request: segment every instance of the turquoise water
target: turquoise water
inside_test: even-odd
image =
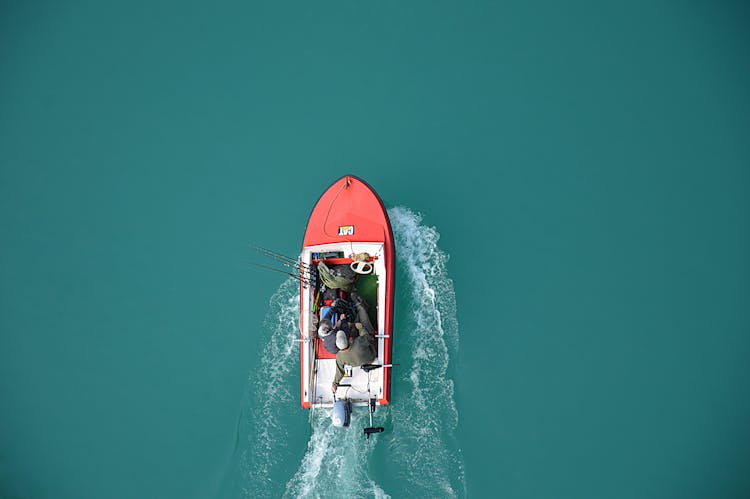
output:
[[[750,258],[750,48],[746,27],[750,11],[739,2],[630,2],[621,5],[577,2],[401,2],[312,4],[257,2],[124,4],[73,2],[3,2],[0,11],[0,496],[13,498],[260,497],[294,496],[580,498],[748,497],[750,456]],[[293,347],[295,288],[279,274],[254,269],[252,243],[295,256],[312,204],[330,183],[347,172],[363,177],[378,191],[393,218],[399,259],[394,405],[378,414],[387,431],[366,443],[357,432],[331,432],[322,413],[298,410]]]

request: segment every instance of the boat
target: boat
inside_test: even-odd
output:
[[[395,254],[393,234],[386,210],[376,192],[363,180],[351,174],[337,180],[321,195],[309,216],[298,263],[300,274],[300,398],[302,409],[330,408],[334,427],[348,427],[352,408],[367,407],[370,414],[370,427],[364,429],[365,435],[382,432],[383,427],[373,427],[372,420],[376,407],[390,404],[391,397],[394,293],[395,289]],[[334,393],[332,384],[336,371],[336,355],[324,349],[324,340],[319,333],[321,309],[345,302],[352,306],[357,295],[372,326],[371,336],[377,355],[370,363],[360,366],[346,366],[345,374]],[[331,275],[352,281],[350,286],[335,287],[341,282],[331,282]]]

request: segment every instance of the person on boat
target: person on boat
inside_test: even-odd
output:
[[[320,310],[320,323],[328,322],[332,326],[338,321],[340,316],[345,314],[352,318],[355,311],[352,304],[341,298],[336,298],[332,300],[325,300],[324,303]]]
[[[347,337],[343,331],[337,332],[336,340],[336,344],[339,350],[336,356],[336,371],[332,385],[332,391],[335,393],[341,380],[345,373],[345,366],[359,367],[363,365],[372,363],[377,357],[374,344],[374,337],[363,327],[363,323],[355,323],[360,335],[353,339]]]
[[[341,380],[345,373],[345,365],[356,367],[372,363],[377,357],[374,342],[374,336],[371,324],[367,315],[366,309],[363,305],[361,299],[355,296],[355,301],[357,302],[358,316],[359,321],[355,323],[356,330],[358,331],[358,335],[353,338],[349,337],[342,331],[338,331],[336,335],[336,345],[339,350],[336,356],[336,371],[332,385],[332,391],[335,393]]]
[[[321,321],[317,329],[317,338],[324,339],[332,333],[333,326],[328,319],[326,319]]]
[[[339,316],[344,314],[351,318],[356,316],[355,304],[350,302],[343,298],[336,298],[332,303],[332,308],[335,314]]]
[[[352,312],[354,312],[356,317],[356,321],[360,322],[371,334],[374,334],[374,329],[370,321],[368,310],[369,306],[365,300],[354,291],[350,292],[350,299],[353,306]],[[359,334],[355,331],[355,337]]]
[[[326,332],[333,329],[333,324],[338,318],[335,313],[333,313],[330,306],[328,307],[323,307],[321,310],[320,317],[318,323],[318,337],[324,337]]]
[[[321,325],[318,330],[318,335],[323,341],[323,346],[325,350],[333,354],[337,353],[339,349],[336,343],[338,332],[343,332],[347,337],[352,335],[351,331],[352,327],[345,314],[341,314],[336,324],[331,325],[327,318]]]

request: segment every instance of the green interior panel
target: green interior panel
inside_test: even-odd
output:
[[[368,313],[373,327],[377,329],[377,311],[376,307],[377,301],[377,297],[378,279],[376,275],[369,274],[371,275],[360,275],[356,283],[357,293],[369,303]]]

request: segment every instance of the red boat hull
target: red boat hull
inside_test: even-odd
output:
[[[393,328],[393,316],[395,289],[395,253],[392,229],[383,203],[371,187],[359,178],[350,175],[341,178],[332,184],[319,199],[313,209],[308,221],[302,245],[303,253],[311,247],[329,244],[364,243],[381,243],[383,247],[382,255],[377,257],[383,259],[385,272],[378,278],[384,280],[385,290],[383,301],[377,304],[379,310],[383,311],[382,324],[378,324],[378,333],[386,336],[381,344],[383,349],[381,359],[384,364],[390,364],[392,360]],[[390,401],[391,368],[383,368],[383,394],[378,400],[379,405],[387,405]],[[305,400],[303,345],[301,341],[300,355],[301,369],[301,386],[302,406],[310,409],[311,403]],[[303,322],[305,311],[301,301],[301,326]],[[307,332],[301,327],[300,332],[303,342]],[[303,287],[301,293],[310,292]],[[345,262],[352,261],[347,258]]]

